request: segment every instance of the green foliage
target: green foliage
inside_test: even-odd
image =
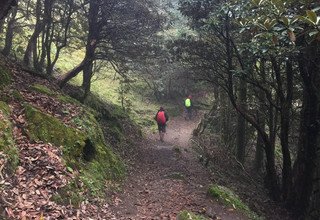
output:
[[[234,192],[227,188],[222,186],[216,185],[211,185],[208,190],[209,195],[226,205],[232,207],[241,211],[245,214],[251,219],[262,219],[262,218],[252,211],[251,211],[249,207],[241,201],[241,200]]]
[[[7,85],[9,85],[11,82],[11,78],[10,71],[4,66],[0,65],[0,89],[1,89]]]
[[[206,220],[208,219],[202,216],[198,215],[197,215],[189,211],[185,210],[183,211],[182,211],[178,214],[177,219],[178,220]]]
[[[5,103],[1,101],[0,102],[0,115],[4,117],[0,119],[0,152],[3,152],[7,157],[7,164],[4,170],[11,174],[14,173],[15,170],[19,162],[19,153],[14,141],[12,130],[13,130],[12,125],[9,119],[10,114],[10,110],[9,106]]]

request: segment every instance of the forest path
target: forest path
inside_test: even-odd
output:
[[[113,196],[113,202],[111,207],[114,212],[116,219],[131,219],[135,220],[144,219],[164,219],[176,219],[176,215],[183,210],[193,211],[195,213],[201,213],[210,219],[248,219],[233,210],[220,205],[208,198],[207,193],[208,186],[211,182],[209,173],[199,163],[189,143],[193,130],[197,124],[198,120],[187,121],[182,117],[171,118],[168,125],[164,143],[158,141],[158,134],[150,134],[144,145],[141,147],[137,158],[129,169],[129,173],[124,185],[123,191]]]

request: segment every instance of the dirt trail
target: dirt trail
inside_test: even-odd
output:
[[[197,120],[189,121],[185,121],[182,117],[172,118],[168,126],[164,144],[158,140],[157,134],[150,135],[144,146],[142,146],[137,159],[129,170],[129,176],[124,185],[123,192],[113,196],[113,201],[112,208],[117,219],[132,219],[136,220],[141,219],[169,219],[176,219],[176,214],[183,210],[187,210],[202,214],[210,219],[248,219],[233,210],[220,205],[208,198],[206,192],[211,181],[209,174],[198,162],[191,149],[188,143],[191,136],[192,131],[197,124]]]

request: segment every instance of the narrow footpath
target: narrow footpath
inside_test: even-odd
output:
[[[144,219],[148,220],[155,219],[163,220],[176,219],[177,214],[183,210],[191,211],[197,214],[201,214],[209,219],[227,219],[225,220],[248,219],[233,209],[227,208],[223,206],[207,196],[208,185],[212,182],[210,179],[210,175],[198,161],[189,143],[193,129],[197,126],[197,120],[187,121],[181,117],[171,119],[168,125],[164,143],[160,142],[157,134],[150,134],[144,145],[139,151],[138,157],[133,166],[129,168],[129,176],[125,182],[123,191],[113,196],[113,201],[110,208],[114,211],[115,219],[128,219],[137,220]]]

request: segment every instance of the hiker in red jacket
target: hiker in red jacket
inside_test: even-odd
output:
[[[166,123],[169,119],[169,117],[167,113],[165,111],[163,107],[160,107],[160,108],[155,117],[156,122],[157,121],[159,133],[161,143],[162,142],[164,141],[164,135],[166,131]]]

